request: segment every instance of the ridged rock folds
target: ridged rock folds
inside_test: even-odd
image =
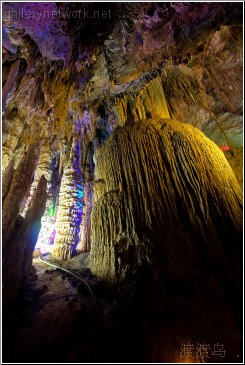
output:
[[[174,120],[157,119],[142,121],[131,126],[125,126],[113,132],[107,143],[95,151],[95,182],[94,191],[95,203],[92,213],[92,246],[91,255],[93,271],[97,274],[112,281],[119,281],[143,263],[154,263],[155,267],[171,276],[191,275],[195,267],[207,264],[202,262],[200,252],[204,251],[210,261],[216,264],[221,270],[230,270],[234,262],[229,265],[227,259],[231,251],[241,252],[240,237],[242,226],[242,193],[235,176],[222,151],[200,131],[193,127]]]

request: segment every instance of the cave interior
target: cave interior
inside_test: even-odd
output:
[[[2,343],[2,362],[9,363],[184,363],[190,362],[242,363],[243,355],[243,48],[243,2],[2,2]]]

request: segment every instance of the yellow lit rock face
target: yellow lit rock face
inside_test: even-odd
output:
[[[148,95],[152,105],[152,110],[148,110],[153,115],[159,116],[161,118],[165,118],[169,119],[170,118],[168,109],[164,94],[160,77],[157,77],[157,78],[151,81],[146,87],[143,92],[144,97],[146,98],[147,94]]]
[[[141,265],[154,263],[160,272],[165,271],[172,278],[188,277],[200,265],[204,265],[201,252],[205,252],[209,260],[224,270],[236,270],[234,262],[228,263],[227,259],[232,251],[236,258],[241,247],[242,213],[242,193],[235,176],[222,151],[200,131],[193,127],[173,120],[159,119],[141,121],[132,126],[124,126],[113,133],[106,144],[95,151],[95,204],[92,211],[92,244],[91,255],[93,271],[100,276],[115,281],[120,281]]]
[[[55,120],[55,131],[57,131],[64,126],[65,120],[68,112],[69,96],[72,92],[73,88],[69,79],[69,69],[64,70],[66,71],[58,72],[54,79],[48,76],[45,80],[42,87],[45,94],[46,99],[45,101],[49,107],[49,108],[53,108],[52,113]]]
[[[157,77],[152,80],[146,83],[139,91],[135,91],[135,94],[126,95],[119,97],[115,97],[114,102],[112,102],[111,108],[116,116],[119,126],[122,126],[126,124],[128,120],[128,104],[130,108],[133,120],[135,121],[139,121],[148,117],[156,117],[165,118],[169,119],[170,117],[160,77]]]
[[[7,165],[13,156],[14,152],[15,149],[21,136],[23,130],[24,124],[20,117],[19,118],[18,113],[14,112],[11,117],[7,118],[5,119],[7,119],[3,127],[3,136],[2,157],[2,171],[4,172],[5,169]]]

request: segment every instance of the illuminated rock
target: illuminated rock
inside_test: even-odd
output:
[[[32,180],[39,154],[39,145],[31,145],[23,160],[19,164],[16,170],[14,171],[12,180],[8,192],[5,197],[3,203],[2,228],[3,239],[8,241],[10,235],[12,234],[12,230],[15,224],[16,219],[19,213],[20,204],[24,198],[28,193],[31,186]]]
[[[37,145],[31,146],[23,161],[19,165],[13,175],[12,183],[4,199],[3,212],[3,236],[4,240],[3,251],[4,293],[3,293],[5,300],[10,300],[14,299],[18,292],[19,287],[25,285],[25,280],[30,273],[32,262],[32,256],[41,226],[41,218],[44,212],[47,198],[47,179],[42,175],[39,180],[35,190],[33,192],[32,200],[25,217],[18,215],[21,202],[30,189],[34,170],[39,150]]]
[[[20,214],[24,217],[25,217],[26,213],[30,208],[32,205],[32,201],[35,194],[41,177],[44,176],[47,182],[49,183],[50,181],[50,177],[51,173],[50,168],[50,162],[51,158],[50,147],[49,145],[42,145],[40,148],[40,153],[36,168],[34,174],[34,180],[31,186],[30,193],[29,191],[29,196],[26,196],[24,200],[22,201]]]
[[[194,268],[201,265],[201,252],[205,251],[207,256],[220,270],[237,271],[235,263],[241,251],[242,213],[242,196],[240,188],[232,170],[220,149],[195,128],[172,120],[157,119],[142,121],[132,126],[126,126],[115,131],[106,144],[95,151],[95,193],[96,200],[92,213],[92,244],[91,255],[93,271],[100,276],[115,281],[124,279],[138,267],[146,263],[166,272],[170,277],[189,276]]]
[[[59,204],[57,214],[57,218],[55,226],[56,232],[52,254],[55,257],[61,259],[69,259],[75,252],[79,242],[80,226],[82,220],[83,202],[83,183],[79,163],[79,143],[74,142],[70,154],[68,162],[65,166],[59,194]]]

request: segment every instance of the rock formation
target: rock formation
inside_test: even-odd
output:
[[[237,270],[236,262],[241,252],[242,210],[242,196],[240,188],[232,170],[219,148],[195,128],[175,121],[167,120],[145,120],[130,126],[126,126],[114,132],[107,143],[96,150],[95,157],[96,164],[94,192],[96,199],[92,214],[92,268],[98,275],[115,281],[124,279],[128,273],[145,262],[163,271],[168,275],[189,275],[202,265],[201,251],[205,254],[209,263],[225,271],[232,250],[237,251],[233,266],[229,268],[231,273]],[[173,263],[179,267],[174,273]],[[161,256],[162,260],[156,264]],[[164,268],[160,267],[164,261]]]
[[[42,174],[32,198],[32,203],[26,214],[25,218],[18,214],[21,202],[31,187],[31,183],[39,150],[37,145],[32,145],[23,160],[15,170],[11,184],[3,202],[3,228],[2,232],[3,236],[3,267],[4,279],[3,283],[4,289],[4,298],[11,299],[15,298],[19,287],[30,272],[32,261],[32,256],[41,226],[41,218],[44,212],[47,197],[46,194],[47,182],[46,178]]]
[[[79,166],[79,143],[74,143],[71,150],[68,162],[65,167],[60,189],[59,200],[60,200],[57,214],[56,229],[56,233],[53,250],[53,255],[59,257],[67,259],[71,257],[75,250],[79,242],[80,224],[81,224],[83,208],[83,190],[82,177]]]

